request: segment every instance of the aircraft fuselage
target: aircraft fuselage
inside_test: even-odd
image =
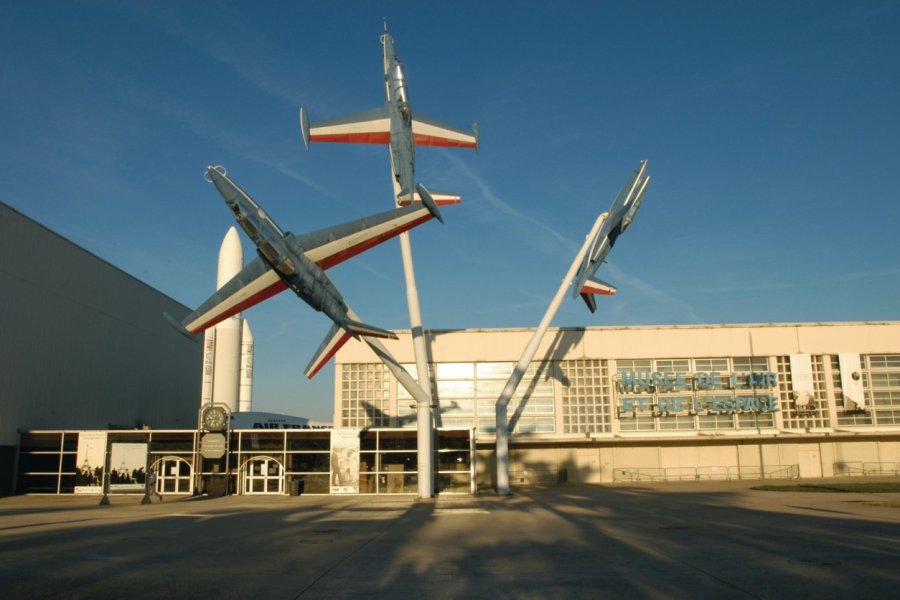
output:
[[[293,248],[290,242],[293,238],[289,233],[285,234],[265,212],[260,206],[243,194],[224,199],[240,226],[257,247],[259,255],[270,265],[289,288],[299,297],[317,311],[322,312],[339,324],[346,322],[347,307],[340,293],[322,269],[301,252]]]
[[[415,147],[412,129],[412,112],[408,99],[406,83],[402,65],[394,50],[393,41],[390,35],[386,33],[381,37],[384,48],[383,58],[386,100],[386,105],[390,115],[390,148],[392,171],[402,195],[408,195],[412,201],[415,171]]]

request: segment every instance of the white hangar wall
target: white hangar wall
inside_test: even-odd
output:
[[[103,429],[113,427],[194,428],[200,389],[202,344],[179,335],[163,317],[164,310],[181,319],[191,311],[186,307],[0,202],[0,447],[16,446],[17,429]]]

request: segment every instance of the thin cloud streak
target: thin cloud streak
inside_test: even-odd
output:
[[[626,283],[631,286],[637,289],[652,300],[664,306],[668,306],[675,311],[686,316],[692,322],[697,323],[702,322],[700,318],[695,312],[692,306],[686,301],[679,299],[643,280],[637,277],[628,274],[610,263],[606,263],[605,268],[615,280]]]
[[[486,181],[473,171],[458,157],[447,151],[444,155],[455,164],[462,174],[475,184],[479,189],[483,197],[499,211],[504,214],[535,226],[548,233],[554,238],[569,252],[576,252],[578,248],[576,244],[545,224],[522,213],[494,193]]]
[[[864,271],[853,273],[849,273],[828,278],[822,278],[804,281],[792,281],[755,284],[751,286],[732,286],[696,287],[680,290],[674,290],[680,293],[698,293],[702,294],[717,293],[743,293],[765,291],[776,291],[798,289],[831,285],[876,278],[900,275],[900,268],[875,271]]]

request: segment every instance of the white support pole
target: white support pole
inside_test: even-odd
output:
[[[571,284],[584,255],[609,214],[604,211],[596,220],[583,245],[577,254],[535,332],[529,342],[496,403],[496,484],[497,494],[510,495],[509,478],[509,438],[507,409],[510,400],[535,354],[545,333],[561,304],[565,293]]]
[[[415,277],[409,233],[404,231],[399,237],[404,274],[412,340],[417,371],[418,389],[423,395],[421,400],[413,394],[416,400],[417,418],[417,462],[418,498],[431,498],[434,494],[433,467],[434,423],[432,411],[431,383],[420,306]],[[392,158],[391,163],[391,178],[394,198],[398,198],[401,191],[395,171]]]
[[[412,339],[419,386],[424,395],[423,401],[417,400],[417,439],[418,493],[419,498],[431,498],[434,494],[433,469],[432,463],[434,440],[431,388],[424,334],[408,231],[399,236],[403,263]]]

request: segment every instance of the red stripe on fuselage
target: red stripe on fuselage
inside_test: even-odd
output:
[[[434,199],[435,204],[439,206],[452,205],[461,203],[460,197],[455,197],[457,198]],[[397,203],[400,206],[406,206],[412,203],[407,200],[398,200]],[[421,203],[420,199],[413,202],[419,204]]]
[[[230,309],[189,332],[195,335],[238,313],[259,303],[287,289],[287,285],[284,281],[279,279],[278,281]]]
[[[326,257],[316,264],[324,270],[326,270],[381,243],[415,227],[431,219],[432,215],[429,213],[417,219],[369,239],[357,245],[348,248],[342,251]]]
[[[390,136],[389,132],[366,132],[364,133],[321,134],[310,135],[310,141],[321,142],[356,143],[379,144],[386,144],[390,143]]]
[[[600,288],[584,286],[579,293],[583,294],[606,295],[610,296],[615,295],[616,291],[604,288]]]
[[[413,134],[414,145],[425,146],[457,147],[472,148],[476,148],[476,143],[462,140],[453,140],[441,137],[422,134]]]

